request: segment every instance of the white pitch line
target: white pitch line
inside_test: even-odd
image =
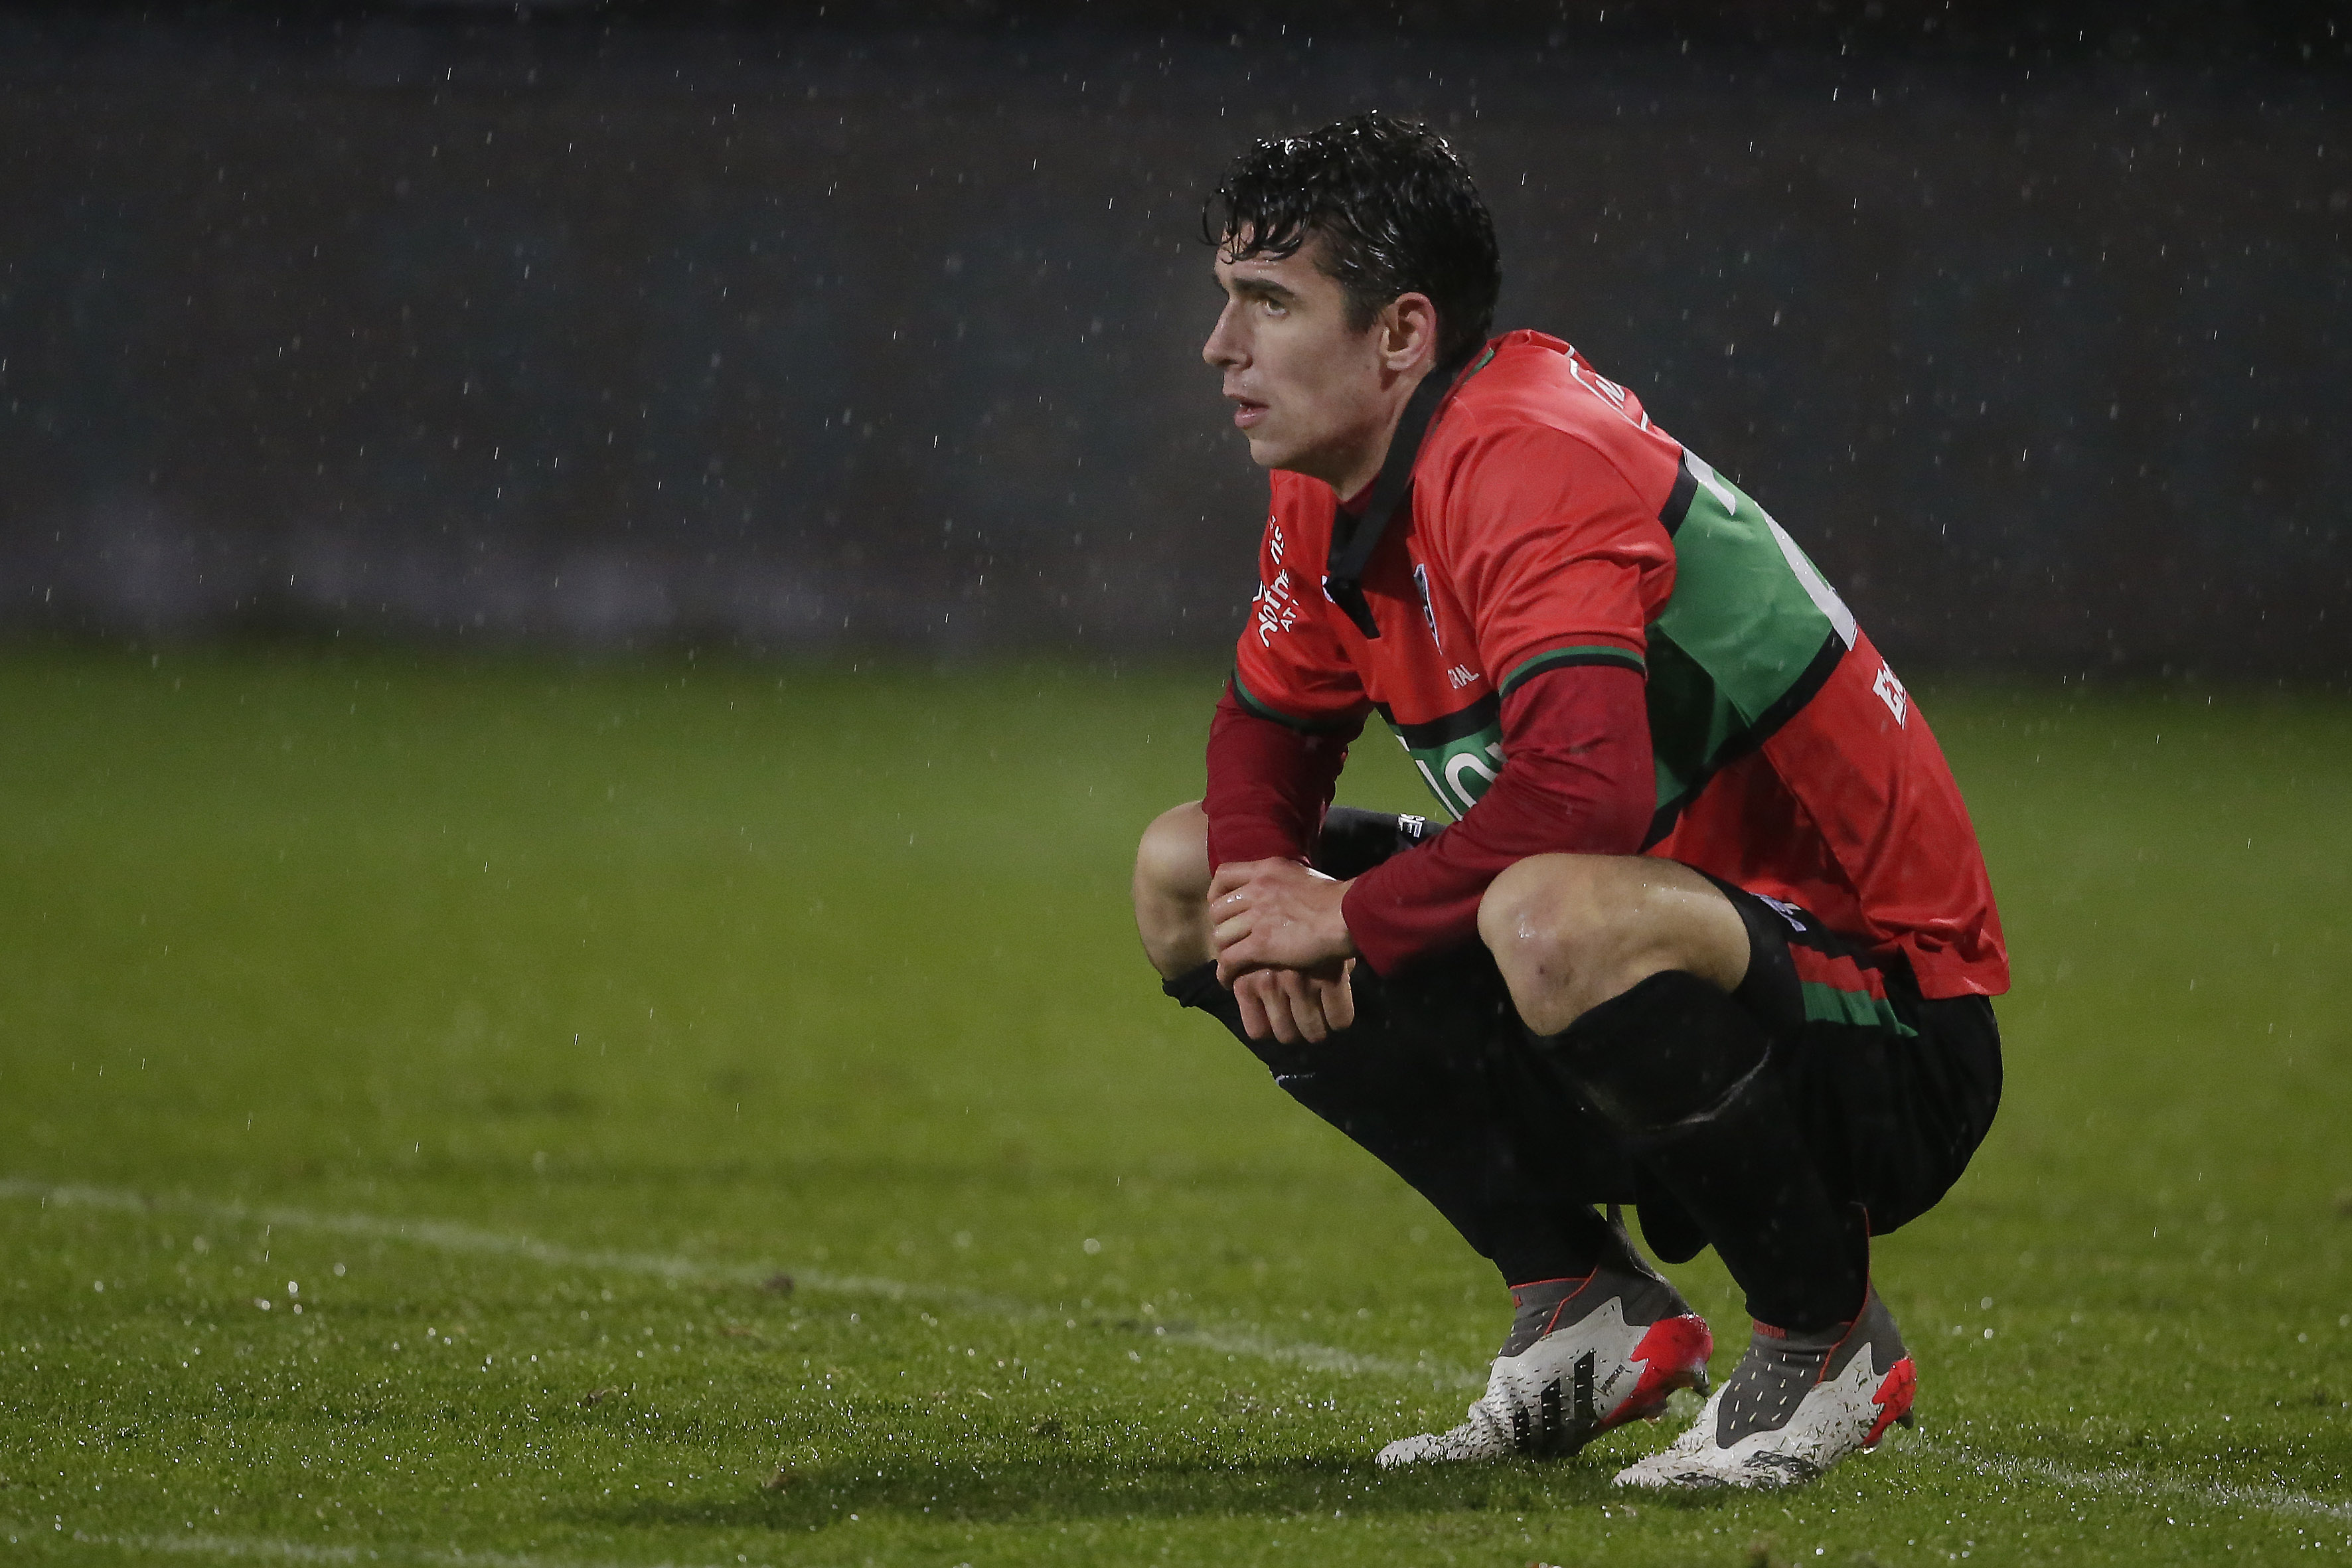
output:
[[[2039,1482],[2057,1489],[2136,1496],[2149,1500],[2170,1499],[2210,1507],[2250,1509],[2286,1517],[2310,1517],[2352,1522],[2352,1502],[2333,1500],[2285,1488],[2199,1481],[2166,1476],[2130,1467],[2112,1467],[2085,1470],[2047,1460],[1985,1454],[1963,1446],[1947,1446],[1924,1437],[1915,1437],[1906,1446],[1951,1466],[2014,1481]]]
[[[105,1535],[75,1531],[68,1537],[78,1543],[113,1548],[142,1554],[172,1554],[291,1563],[377,1563],[433,1564],[461,1568],[621,1568],[616,1564],[488,1551],[446,1551],[394,1544],[376,1547],[323,1546],[278,1539],[196,1534]],[[10,1526],[30,1540],[50,1532],[29,1526]],[[632,1568],[685,1568],[682,1564],[665,1563]]]
[[[77,1543],[113,1547],[138,1553],[166,1553],[300,1563],[349,1563],[358,1562],[362,1553],[356,1546],[327,1547],[278,1540],[205,1535],[108,1535],[89,1533],[77,1530],[68,1537]],[[27,1529],[28,1538],[36,1540],[43,1532]]]
[[[1956,1468],[2008,1480],[2106,1494],[2121,1493],[2150,1501],[2166,1498],[2221,1508],[2248,1509],[2280,1516],[2352,1521],[2352,1505],[2291,1490],[2180,1480],[2126,1467],[2084,1470],[2049,1461],[1998,1456],[1913,1436],[1904,1441],[1904,1449]],[[620,1568],[617,1564],[487,1551],[454,1552],[395,1545],[375,1548],[318,1545],[275,1539],[208,1535],[101,1535],[75,1531],[70,1538],[79,1543],[118,1548],[131,1552],[311,1563],[403,1563],[433,1564],[439,1568]],[[11,1542],[49,1533],[32,1525],[12,1524],[6,1527]],[[682,1568],[666,1562],[652,1568]]]
[[[447,1221],[396,1218],[365,1214],[323,1214],[284,1206],[260,1207],[174,1196],[158,1197],[127,1189],[51,1184],[0,1178],[0,1198],[144,1214],[164,1209],[234,1223],[252,1223],[400,1242],[451,1253],[520,1258],[552,1268],[632,1273],[662,1278],[754,1283],[776,1272],[772,1268],[719,1264],[667,1255],[578,1248]],[[1986,1454],[1919,1436],[1904,1446],[1949,1466],[2068,1489],[2175,1500],[2211,1507],[2252,1509],[2277,1515],[2352,1521],[2352,1505],[2280,1487],[2268,1488],[2176,1479],[2127,1467],[2084,1470],[2043,1460]],[[1340,1374],[1370,1374],[1465,1387],[1483,1384],[1484,1378],[1449,1364],[1361,1355],[1314,1342],[1278,1340],[1251,1327],[1158,1327],[1152,1337],[1217,1352]],[[971,1313],[1018,1321],[1051,1321],[1064,1316],[1033,1302],[884,1278],[793,1271],[796,1286],[824,1293],[927,1301]]]
[[[158,1197],[127,1189],[51,1184],[0,1178],[0,1198],[143,1215],[163,1209],[221,1220],[396,1241],[445,1252],[520,1258],[552,1268],[636,1273],[663,1278],[757,1282],[774,1270],[647,1253],[582,1249],[450,1222],[209,1202],[181,1196]],[[2197,1481],[2124,1466],[2085,1470],[2047,1460],[1989,1454],[1921,1436],[1903,1439],[1901,1447],[1954,1468],[2062,1489],[2254,1510],[2278,1516],[2352,1521],[2352,1501],[2335,1500],[2285,1488]],[[1276,1341],[1254,1329],[1161,1328],[1153,1336],[1223,1353],[1342,1373],[1367,1373],[1466,1385],[1483,1381],[1457,1367],[1364,1356],[1313,1342]],[[877,1277],[794,1271],[795,1285],[822,1292],[933,1301],[960,1310],[1018,1321],[1048,1321],[1059,1315],[1035,1303]],[[359,1550],[257,1539],[199,1536],[105,1537],[76,1535],[77,1540],[135,1550],[329,1563],[356,1563]],[[567,1561],[479,1552],[452,1554],[394,1547],[393,1560],[509,1568],[591,1568]]]
[[[659,1278],[755,1284],[779,1271],[772,1266],[726,1265],[662,1254],[583,1249],[447,1221],[396,1218],[365,1214],[323,1214],[297,1208],[213,1202],[180,1196],[156,1196],[131,1190],[0,1178],[0,1198],[145,1215],[165,1209],[219,1221],[305,1230],[399,1242],[448,1253],[519,1258],[556,1268],[639,1274]],[[1340,1374],[1366,1374],[1465,1387],[1484,1384],[1485,1375],[1444,1363],[1363,1355],[1319,1343],[1274,1339],[1251,1327],[1198,1327],[1155,1324],[1150,1337],[1217,1352]],[[875,1276],[837,1275],[793,1268],[794,1286],[823,1293],[931,1302],[959,1311],[1017,1321],[1069,1321],[1040,1304],[948,1287],[929,1286]]]

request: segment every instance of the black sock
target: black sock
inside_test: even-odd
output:
[[[1284,1091],[1374,1155],[1435,1207],[1475,1249],[1493,1261],[1507,1284],[1583,1276],[1612,1251],[1612,1235],[1590,1203],[1565,1201],[1527,1171],[1515,1154],[1517,1134],[1495,1110],[1487,1079],[1428,1048],[1425,1041],[1396,1039],[1382,1026],[1379,982],[1357,971],[1358,1024],[1320,1046],[1248,1038],[1233,992],[1217,983],[1212,963],[1162,984],[1171,999],[1212,1015],[1266,1065]]]
[[[1641,1162],[1645,1181],[1654,1178],[1706,1237],[1745,1292],[1750,1315],[1778,1328],[1807,1333],[1850,1320],[1858,1312],[1867,1283],[1867,1230],[1861,1210],[1831,1193],[1774,1056],[1770,1033],[1744,1005],[1693,974],[1671,971],[1652,976],[1536,1044],[1586,1100],[1624,1132]]]

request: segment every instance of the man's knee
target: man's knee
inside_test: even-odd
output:
[[[1139,902],[1147,895],[1163,899],[1205,899],[1211,879],[1207,846],[1207,819],[1199,801],[1182,803],[1158,816],[1147,828],[1139,845],[1134,877],[1134,888]]]
[[[1480,935],[1495,960],[1523,1020],[1540,1033],[1557,1032],[1573,1019],[1574,1012],[1560,1016],[1562,1006],[1589,988],[1607,932],[1608,914],[1598,886],[1597,858],[1544,854],[1516,862],[1497,877],[1482,898],[1477,918]]]
[[[1526,1024],[1539,1034],[1558,1033],[1591,1008],[1660,972],[1684,969],[1726,993],[1738,985],[1748,962],[1746,928],[1737,910],[1706,877],[1675,862],[1649,858],[1547,855],[1518,861],[1498,876],[1481,902],[1480,931]]]
[[[1205,900],[1211,880],[1205,815],[1197,800],[1176,806],[1155,819],[1145,831],[1139,847],[1131,887],[1138,926],[1148,956],[1162,975],[1171,978],[1197,966],[1209,956]]]

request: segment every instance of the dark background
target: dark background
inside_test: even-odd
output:
[[[2335,6],[1542,5],[1467,0],[1443,5],[1049,5],[16,8],[0,25],[0,634],[171,640],[257,635],[582,646],[1204,654],[1228,644],[1249,591],[1263,490],[1196,352],[1216,310],[1197,208],[1244,140],[1372,106],[1428,117],[1464,148],[1497,216],[1507,274],[1500,321],[1569,336],[1677,436],[1764,500],[1841,585],[1883,647],[1912,668],[2340,681],[2352,672],[2347,227],[2352,185],[2345,25]]]

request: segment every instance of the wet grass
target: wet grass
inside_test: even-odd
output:
[[[140,654],[17,658],[0,668],[11,744],[0,755],[0,1540],[26,1560],[621,1563],[1406,1563],[1642,1564],[2250,1562],[2352,1551],[2352,1162],[2345,872],[2352,849],[2352,709],[2234,694],[1925,693],[1984,833],[2018,960],[2002,1121],[1947,1205],[1881,1247],[1877,1273],[1922,1364],[1921,1428],[1811,1489],[1780,1497],[1622,1504],[1606,1479],[1666,1431],[1616,1433],[1574,1461],[1386,1477],[1367,1465],[1386,1437],[1455,1419],[1502,1321],[1499,1292],[1407,1192],[1286,1102],[1231,1042],[1161,1001],[1135,952],[1122,889],[1135,829],[1158,806],[1194,793],[1212,674],[1032,669],[830,671]],[[1738,1317],[1727,1280],[1708,1259],[1675,1272],[1737,1353]],[[1343,794],[1412,807],[1391,749],[1370,743]]]

